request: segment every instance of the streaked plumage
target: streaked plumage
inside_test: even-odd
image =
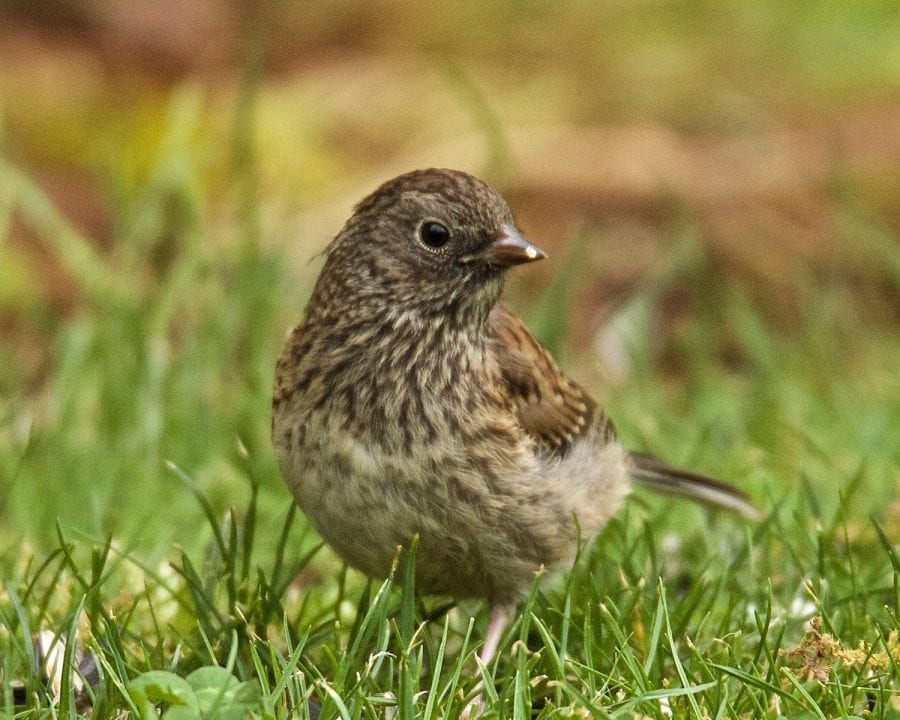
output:
[[[273,440],[283,474],[299,504],[322,537],[349,563],[372,577],[386,575],[397,548],[418,533],[417,582],[422,591],[487,598],[496,609],[516,602],[539,568],[569,563],[579,537],[590,540],[619,508],[635,477],[663,490],[669,477],[675,490],[749,514],[754,511],[742,493],[713,480],[671,469],[658,461],[629,455],[616,440],[611,422],[584,389],[564,376],[549,354],[514,316],[498,304],[504,272],[512,265],[541,258],[544,254],[519,235],[507,204],[490,186],[463,172],[425,169],[395,178],[364,199],[331,245],[302,323],[291,334],[278,361],[274,391]]]

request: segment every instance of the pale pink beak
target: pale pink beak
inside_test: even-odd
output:
[[[506,267],[536,261],[547,257],[545,252],[530,242],[513,226],[505,224],[494,235],[492,242],[477,256],[490,264]]]

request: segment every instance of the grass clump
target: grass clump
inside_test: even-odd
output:
[[[801,321],[787,331],[773,329],[739,286],[717,287],[717,266],[702,254],[652,287],[638,290],[617,310],[626,362],[623,380],[606,384],[602,398],[627,444],[738,482],[754,494],[767,517],[756,526],[640,496],[582,554],[572,571],[533,586],[492,665],[479,669],[474,658],[487,622],[481,607],[416,597],[409,558],[399,559],[392,579],[371,582],[340,565],[295,511],[278,475],[268,442],[270,377],[283,332],[299,315],[304,285],[295,281],[279,238],[265,246],[253,226],[253,208],[236,225],[246,228],[227,242],[214,241],[210,193],[202,185],[203,151],[191,141],[201,107],[189,93],[177,96],[145,184],[122,188],[116,247],[104,254],[58,217],[31,177],[4,160],[0,169],[17,217],[48,242],[79,288],[78,308],[63,319],[34,308],[26,318],[49,348],[41,372],[6,368],[0,420],[0,578],[0,714],[10,717],[277,718],[453,717],[484,682],[486,717],[896,718],[900,686],[897,468],[900,464],[900,343],[893,328],[869,321],[846,301],[852,281],[810,279]],[[573,307],[576,288],[592,281],[574,261],[549,297],[532,308],[537,331],[563,348],[554,319]],[[696,319],[679,328],[667,349],[655,343],[668,285],[701,295]],[[34,646],[45,631],[55,640]],[[665,372],[672,355],[678,372]]]

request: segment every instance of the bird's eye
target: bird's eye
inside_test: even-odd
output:
[[[450,233],[447,227],[441,223],[430,221],[423,224],[420,228],[419,232],[421,240],[427,247],[435,249],[441,248],[447,244],[450,238]]]

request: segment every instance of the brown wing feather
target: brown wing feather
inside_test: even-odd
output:
[[[538,342],[518,319],[501,306],[492,311],[490,321],[496,343],[495,348],[503,379],[510,394],[517,419],[525,431],[532,436],[542,449],[552,452],[565,453],[574,440],[597,428],[606,440],[612,439],[615,434],[613,426],[602,410],[583,388],[563,375],[547,350]]]

